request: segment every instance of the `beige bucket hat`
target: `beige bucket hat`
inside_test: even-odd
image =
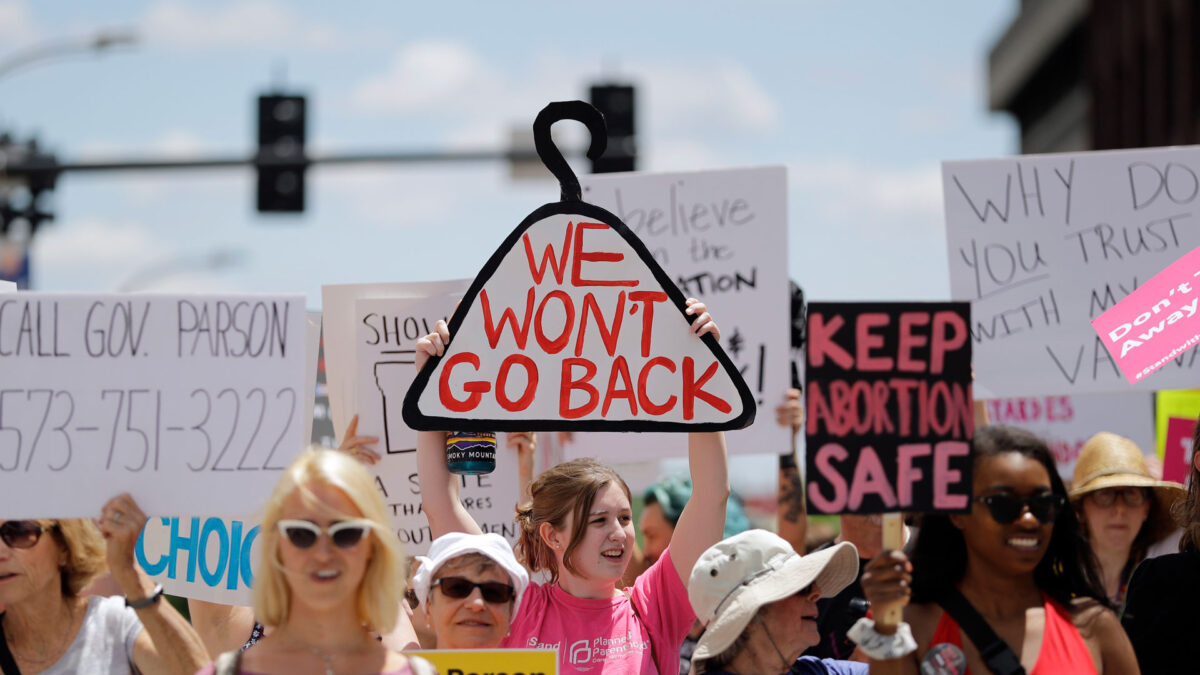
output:
[[[1069,496],[1073,503],[1077,503],[1087,494],[1103,489],[1117,487],[1142,487],[1151,489],[1159,508],[1153,511],[1147,522],[1152,541],[1158,541],[1175,529],[1176,525],[1171,515],[1172,508],[1187,493],[1182,484],[1154,479],[1148,471],[1145,458],[1140,448],[1130,439],[1108,432],[1101,432],[1094,435],[1083,445],[1075,465],[1071,490]]]
[[[787,541],[775,534],[761,529],[752,529],[728,538],[712,546],[701,555],[691,573],[688,588],[689,599],[698,618],[706,627],[693,655],[693,662],[714,657],[725,651],[743,631],[760,607],[784,599],[815,582],[824,596],[832,596],[854,581],[859,571],[858,552],[852,544],[844,542],[824,550],[802,556],[798,555]]]

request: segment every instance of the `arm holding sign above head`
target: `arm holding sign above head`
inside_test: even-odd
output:
[[[473,534],[483,534],[481,529],[459,500],[459,478],[450,472],[446,466],[445,432],[420,431],[417,435],[417,459],[418,477],[423,510],[429,522],[432,538],[437,538],[447,533],[458,532]],[[442,356],[450,339],[448,326],[444,320],[438,320],[434,331],[417,341],[415,352],[415,362],[418,372],[423,368],[431,356]]]
[[[670,552],[671,558],[680,577],[686,584],[701,553],[723,538],[726,504],[730,494],[726,445],[723,432],[689,433],[689,468],[693,488],[691,497],[682,511],[671,539]],[[694,317],[691,330],[699,337],[710,333],[715,339],[720,340],[720,330],[708,313],[704,304],[693,298],[689,298],[686,313]]]
[[[804,411],[800,389],[791,388],[786,391],[784,403],[776,408],[777,422],[782,426],[790,427],[792,431],[791,444],[787,451],[779,456],[779,476],[777,496],[777,534],[790,543],[796,552],[803,554],[806,548],[807,518],[805,493],[796,458],[797,438],[803,426]]]
[[[352,418],[337,449],[353,456],[361,462],[369,466],[373,465],[380,461],[380,456],[371,447],[379,441],[378,437],[372,436],[357,436],[357,428],[359,417],[357,412]]]

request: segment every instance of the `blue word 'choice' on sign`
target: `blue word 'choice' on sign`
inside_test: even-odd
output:
[[[201,517],[191,517],[189,522],[181,518],[166,518],[150,519],[143,531],[136,548],[137,561],[148,575],[155,576],[166,574],[167,579],[195,583],[198,570],[201,579],[208,587],[218,587],[223,583],[228,590],[238,590],[240,581],[245,588],[252,587],[253,579],[251,555],[252,546],[261,529],[257,524],[247,529],[243,521],[210,517],[201,521]],[[169,528],[169,536],[165,541],[165,546],[152,546],[148,555],[146,542],[147,534],[155,527]],[[178,557],[181,550],[187,554],[186,562],[181,562]],[[187,532],[181,535],[181,523],[187,522]],[[152,535],[152,541],[164,538]]]

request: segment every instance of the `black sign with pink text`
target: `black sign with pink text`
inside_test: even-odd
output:
[[[971,439],[973,434],[969,303],[813,303],[809,305],[806,381],[807,489],[809,508],[815,513],[962,512],[970,510],[972,491]]]

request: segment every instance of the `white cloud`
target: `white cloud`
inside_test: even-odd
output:
[[[15,46],[36,41],[38,35],[28,3],[21,0],[0,0],[0,40],[10,49]]]
[[[331,49],[347,43],[343,35],[323,22],[310,20],[295,13],[291,7],[277,0],[247,0],[239,2],[228,2],[222,6],[190,4],[173,0],[164,0],[151,5],[142,20],[141,31],[145,39],[174,48],[207,49],[256,49],[278,47],[293,49]]]
[[[643,79],[651,86],[644,87],[648,108],[652,113],[651,122],[663,127],[676,126],[682,124],[692,127],[705,126],[718,130],[724,128],[739,131],[763,131],[774,127],[779,119],[779,110],[770,94],[744,67],[733,63],[695,63],[684,66],[676,64],[651,66]]]
[[[356,87],[352,95],[353,103],[365,110],[390,113],[403,113],[451,108],[476,93],[482,94],[492,87],[495,77],[470,48],[458,43],[447,41],[421,41],[406,46],[397,52],[387,72],[369,78]]]
[[[40,279],[53,279],[79,290],[113,290],[124,278],[143,266],[163,259],[170,250],[146,228],[133,223],[88,219],[54,224],[39,231],[32,248],[33,268]]]
[[[811,202],[812,206],[828,217],[842,219],[861,216],[865,213],[887,216],[892,219],[907,218],[929,219],[935,224],[940,224],[942,211],[942,192],[940,167],[935,165],[898,169],[890,169],[864,165],[846,160],[834,160],[825,162],[802,162],[789,164],[789,181],[792,188],[808,193],[819,200]]]

